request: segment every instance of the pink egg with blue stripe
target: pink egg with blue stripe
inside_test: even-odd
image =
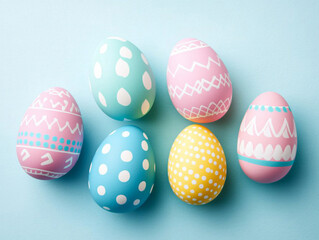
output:
[[[56,87],[43,92],[36,98],[27,110],[21,123],[19,129],[16,147],[17,156],[20,164],[24,171],[31,176],[38,179],[45,180],[55,179],[61,177],[71,170],[78,160],[81,150],[83,142],[83,124],[80,110],[75,100],[69,92],[65,89]]]
[[[258,96],[250,105],[242,121],[239,132],[237,149],[240,166],[246,175],[254,181],[262,183],[270,183],[275,182],[283,178],[290,170],[295,160],[297,149],[297,131],[293,115],[291,109],[288,104],[282,96],[274,92],[267,92]]]

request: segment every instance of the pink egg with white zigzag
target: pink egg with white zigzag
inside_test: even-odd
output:
[[[83,124],[80,110],[75,100],[69,92],[62,88],[52,88],[41,93],[28,108],[20,125],[16,147],[17,156],[20,164],[24,171],[31,176],[38,179],[45,180],[60,178],[71,170],[78,160],[81,151],[83,140]]]
[[[199,123],[205,123],[217,121],[224,116],[230,107],[232,99],[232,84],[227,70],[223,62],[212,48],[198,39],[188,39],[184,39],[177,43],[170,54],[167,71],[167,83],[169,94],[173,104],[179,113],[185,118],[191,121]]]
[[[295,160],[297,148],[297,132],[293,115],[291,109],[288,104],[282,96],[274,92],[267,92],[258,96],[251,104],[246,112],[241,124],[238,137],[237,151],[240,165],[245,174],[254,181],[262,183],[270,183],[275,182],[283,178],[290,170]]]

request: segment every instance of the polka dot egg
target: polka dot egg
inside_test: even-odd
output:
[[[169,155],[168,170],[169,182],[172,189],[176,196],[186,203],[194,205],[201,205],[209,203],[217,197],[221,191],[225,183],[227,168],[225,155],[222,146],[218,140],[210,130],[200,125],[191,125],[187,127],[178,135],[173,144]]]
[[[133,126],[124,126],[112,132],[101,144],[97,150],[91,164],[89,172],[89,180],[88,185],[93,198],[99,206],[108,211],[115,212],[126,212],[134,210],[143,205],[153,190],[156,169],[154,155],[153,151],[147,136],[140,128]]]
[[[156,88],[153,74],[148,61],[144,55],[135,45],[128,41],[117,37],[110,37],[100,43],[95,53],[91,70],[90,79],[90,85],[92,93],[97,104],[104,113],[117,120],[133,120],[138,119],[147,114],[153,105],[156,93]]]

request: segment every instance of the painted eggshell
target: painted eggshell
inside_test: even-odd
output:
[[[98,205],[107,211],[116,212],[126,212],[134,210],[142,206],[152,192],[155,178],[155,160],[153,151],[147,136],[140,128],[133,126],[124,126],[116,130],[106,137],[97,150],[91,164],[89,172],[89,180],[88,184],[91,195]]]
[[[133,120],[138,119],[147,114],[153,105],[156,93],[156,89],[154,77],[149,63],[144,55],[135,45],[128,41],[117,37],[110,37],[100,43],[95,53],[91,70],[90,79],[90,84],[92,93],[97,104],[104,113],[117,120]]]
[[[240,165],[245,174],[254,181],[262,183],[270,183],[278,181],[288,173],[294,162],[297,149],[297,133],[293,115],[291,110],[288,104],[282,96],[274,92],[267,92],[258,96],[249,107],[242,121],[239,132],[237,149]]]
[[[195,39],[184,39],[176,44],[171,53],[169,60],[167,71],[167,84],[170,97],[177,111],[185,118],[193,122],[204,123],[213,122],[223,117],[230,107],[232,99],[232,84],[227,70],[223,62],[212,48],[202,41]]]
[[[186,203],[194,205],[200,205],[209,203],[217,197],[223,188],[225,181],[227,169],[226,160],[222,146],[214,134],[208,129],[200,125],[195,124],[187,127],[178,135],[173,144],[170,152],[168,166],[168,172],[169,182],[172,189],[176,196]]]
[[[75,100],[69,92],[62,88],[52,88],[41,93],[33,102],[27,110],[23,119],[20,125],[17,141],[16,150],[20,165],[26,173],[35,178],[43,180],[55,179],[61,177],[71,170],[77,161],[81,151],[83,140],[83,125],[80,110]]]

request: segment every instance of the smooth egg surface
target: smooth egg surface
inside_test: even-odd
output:
[[[173,144],[170,152],[168,164],[168,170],[169,182],[172,189],[176,196],[186,203],[194,205],[200,205],[209,203],[217,197],[221,191],[225,183],[227,168],[225,155],[222,146],[214,134],[208,128],[196,124],[187,127],[178,135]]]
[[[91,164],[89,171],[89,180],[88,184],[91,195],[98,205],[104,209],[111,212],[126,212],[134,210],[142,206],[152,192],[154,184],[156,168],[154,154],[147,135],[140,128],[133,126],[124,126],[112,132],[101,144],[97,150]]]
[[[16,150],[20,165],[26,173],[35,178],[43,180],[55,179],[61,177],[71,170],[77,161],[81,151],[83,140],[83,124],[80,110],[75,100],[69,92],[65,89],[56,87],[43,92],[36,98],[27,110],[21,123],[17,139]]]
[[[102,111],[109,116],[117,120],[135,120],[141,118],[149,112],[154,102],[156,91],[156,87],[154,77],[148,61],[143,53],[132,43],[124,39],[117,37],[109,37],[100,43],[95,52],[90,73],[90,83],[91,91],[97,104]]]
[[[281,179],[290,171],[295,159],[297,148],[297,131],[293,115],[291,109],[288,104],[282,96],[274,92],[267,92],[258,96],[251,104],[246,112],[241,124],[238,137],[237,151],[240,165],[245,174],[254,181],[262,183],[270,183],[275,182]]]
[[[230,107],[232,99],[232,84],[227,70],[223,62],[212,48],[205,43],[199,40],[190,38],[182,40],[175,45],[170,55],[167,70],[167,83],[169,94],[173,104],[179,113],[185,118],[191,121],[199,123],[206,123],[216,121],[224,116]]]

